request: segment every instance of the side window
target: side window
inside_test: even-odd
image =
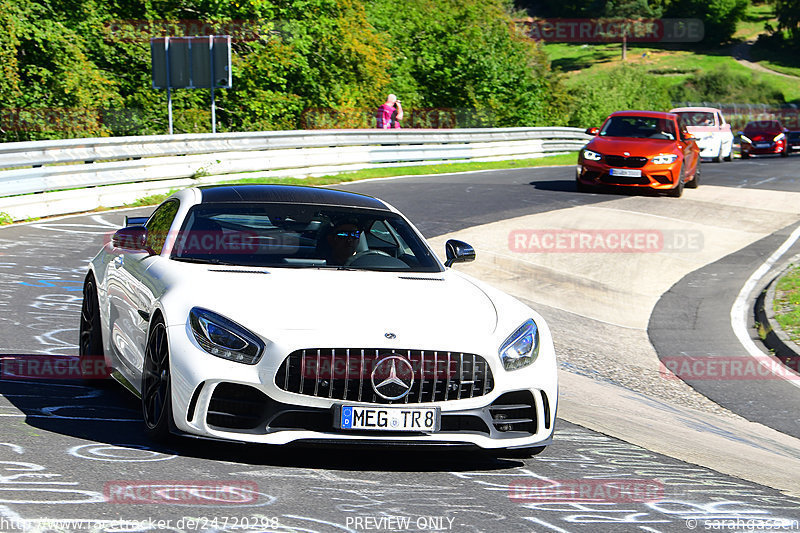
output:
[[[146,243],[153,252],[157,255],[162,252],[169,230],[176,215],[179,207],[179,202],[176,200],[171,200],[160,206],[151,216],[145,225],[148,231]]]

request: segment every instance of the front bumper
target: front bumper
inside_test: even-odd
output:
[[[649,188],[657,190],[669,190],[677,186],[680,175],[680,160],[668,165],[655,165],[648,161],[643,167],[637,168],[621,167],[625,170],[639,171],[641,176],[615,176],[611,174],[612,168],[620,168],[610,166],[602,162],[598,162],[583,160],[577,165],[577,180],[586,185],[593,186],[611,185],[644,188]]]
[[[784,144],[776,142],[767,142],[762,146],[758,146],[748,143],[741,143],[741,151],[750,155],[770,155],[779,154],[783,152],[785,148]]]
[[[524,369],[508,372],[503,369],[496,354],[492,357],[485,356],[494,377],[491,392],[475,397],[432,402],[402,403],[402,407],[438,407],[441,411],[441,429],[436,433],[337,429],[334,419],[338,407],[345,405],[390,407],[386,403],[362,402],[289,392],[277,386],[275,380],[287,355],[298,347],[270,345],[261,361],[255,365],[236,364],[207,354],[194,343],[184,326],[169,327],[171,359],[173,416],[176,429],[187,434],[217,439],[270,444],[285,444],[293,442],[324,442],[440,445],[445,444],[469,445],[487,449],[520,448],[548,445],[552,439],[557,407],[557,373],[551,337],[541,338],[540,354],[535,363]]]
[[[705,158],[715,158],[719,157],[722,150],[722,140],[711,137],[713,138],[704,138],[697,141],[698,148],[700,149],[700,157]]]

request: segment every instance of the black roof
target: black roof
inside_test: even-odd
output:
[[[338,206],[356,207],[388,210],[388,206],[378,199],[366,195],[330,189],[306,186],[272,185],[236,185],[199,187],[202,193],[202,203],[256,202],[291,203]]]

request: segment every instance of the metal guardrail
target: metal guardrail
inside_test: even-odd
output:
[[[63,194],[52,192],[92,187],[127,184],[126,190],[151,191],[153,187],[215,182],[246,177],[293,175],[300,176],[377,167],[538,157],[550,153],[578,150],[590,139],[580,128],[513,128],[426,130],[314,130],[73,139],[0,144],[0,207],[0,211],[8,212],[15,218],[14,206],[27,205],[24,200],[8,198],[36,193]],[[52,208],[39,216],[54,214]],[[29,203],[42,199],[31,198]]]

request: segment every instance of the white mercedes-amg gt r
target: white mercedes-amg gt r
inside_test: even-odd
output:
[[[369,196],[312,187],[256,185],[191,188],[172,195],[146,219],[129,219],[91,262],[85,282],[80,331],[80,357],[85,360],[102,355],[113,377],[141,398],[146,430],[155,440],[178,434],[278,445],[295,441],[406,444],[458,444],[536,454],[552,441],[557,402],[557,367],[551,334],[542,317],[517,300],[451,268],[451,264],[475,259],[472,247],[455,239],[446,243],[446,262],[442,264],[413,225],[389,204]]]

